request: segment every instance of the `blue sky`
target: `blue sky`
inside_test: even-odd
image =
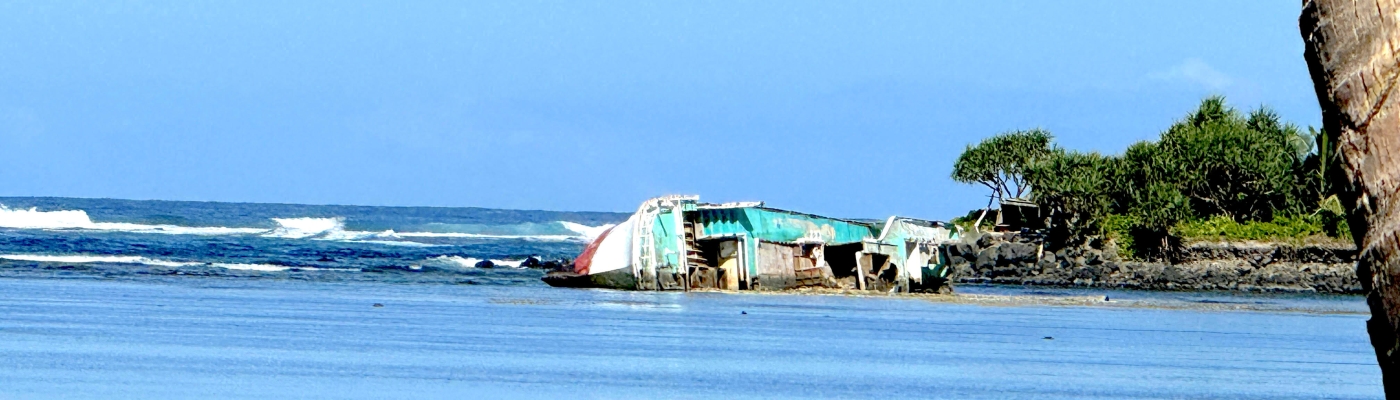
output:
[[[630,211],[647,196],[693,192],[710,201],[763,200],[774,206],[846,217],[881,217],[892,214],[946,219],[985,204],[985,190],[947,179],[952,162],[966,144],[1005,130],[1040,127],[1053,131],[1061,147],[1116,153],[1137,140],[1151,139],[1210,94],[1224,94],[1237,107],[1269,106],[1299,125],[1320,125],[1320,116],[1302,55],[1295,2],[1224,1],[910,2],[885,1],[641,2],[184,2],[113,1],[87,2],[0,2],[0,195],[391,205],[472,206],[536,209]]]

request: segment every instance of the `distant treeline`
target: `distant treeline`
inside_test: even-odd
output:
[[[1048,223],[1047,240],[1053,246],[1097,245],[1107,238],[1128,254],[1151,259],[1181,239],[1294,240],[1350,237],[1341,208],[1325,178],[1338,167],[1333,144],[1319,131],[1281,122],[1278,115],[1265,106],[1244,114],[1227,105],[1223,97],[1204,98],[1199,107],[1165,130],[1156,141],[1142,141],[1129,146],[1121,156],[1062,149],[1053,143],[1053,135],[1040,129],[1005,132],[968,146],[955,163],[952,178],[958,182],[983,184],[991,190],[991,200],[1026,198],[1035,203]],[[989,224],[989,219],[980,218],[987,210],[975,210],[953,221],[968,229]]]

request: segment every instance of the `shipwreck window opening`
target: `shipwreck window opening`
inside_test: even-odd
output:
[[[839,287],[825,255],[826,246],[823,242],[799,244],[794,260],[795,287],[821,287],[834,288]]]
[[[862,248],[862,243],[851,243],[840,245],[830,245],[825,247],[825,260],[829,265],[832,273],[840,288],[853,289],[858,289],[857,278],[858,258]]]
[[[899,267],[891,261],[889,255],[874,253],[866,253],[862,259],[862,263],[861,267],[864,271],[865,285],[865,290],[887,291],[894,287],[898,283],[899,273]]]
[[[698,262],[692,266],[691,288],[698,289],[710,289],[737,290],[741,289],[740,280],[741,273],[739,270],[742,264],[740,246],[740,241],[734,237],[721,237],[719,238],[705,238],[694,240],[696,253],[700,256]]]

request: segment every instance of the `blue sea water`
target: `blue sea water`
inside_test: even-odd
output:
[[[1379,371],[1364,331],[1364,305],[1359,297],[1041,289],[989,286],[959,288],[959,292],[1014,296],[1104,296],[1164,306],[1160,308],[954,304],[907,297],[633,292],[546,288],[537,269],[472,268],[466,260],[569,257],[581,249],[589,230],[622,220],[624,214],[417,208],[394,208],[62,199],[0,198],[0,347],[0,399],[99,398],[813,398],[1382,398]],[[1191,307],[1234,304],[1270,311],[1222,311]]]
[[[483,274],[474,268],[480,260],[495,260],[495,264],[516,265],[531,256],[544,260],[574,257],[594,234],[628,216],[620,213],[528,211],[469,208],[330,206],[55,198],[0,198],[0,276],[121,276],[162,275],[249,276],[311,280],[466,281]]]

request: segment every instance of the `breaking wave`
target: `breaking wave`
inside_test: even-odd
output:
[[[344,218],[337,217],[329,218],[303,217],[299,218],[273,218],[272,220],[279,226],[263,235],[269,237],[295,239],[315,239],[341,241],[383,243],[387,241],[375,239],[396,239],[401,237],[392,230],[381,232],[349,231],[345,229]]]
[[[435,246],[436,244],[415,242],[404,239],[413,238],[518,239],[540,241],[590,241],[613,225],[609,224],[595,227],[564,221],[545,223],[525,223],[510,225],[479,225],[427,224],[424,232],[398,232],[387,230],[378,232],[347,230],[344,218],[304,217],[272,218],[276,228],[238,227],[193,227],[173,225],[106,222],[94,222],[85,210],[40,211],[35,208],[25,209],[12,209],[0,204],[0,228],[56,230],[70,230],[191,235],[258,235],[271,238],[324,240],[406,246]]]
[[[483,239],[514,239],[548,241],[587,241],[591,240],[613,225],[609,224],[595,227],[564,221],[542,224],[527,223],[523,224],[494,226],[429,224],[429,227],[447,231],[419,232],[397,232],[393,230],[378,232],[346,230],[344,218],[277,218],[273,219],[279,226],[263,236],[296,239],[314,239],[399,245],[424,245],[420,243],[402,241],[406,238],[460,238]],[[495,233],[515,231],[539,231],[551,230],[556,232],[546,234],[528,233]],[[454,229],[466,231],[450,231]]]
[[[122,256],[64,255],[14,254],[8,255],[0,255],[0,259],[19,261],[78,264],[93,263],[126,264],[134,264],[175,268],[186,267],[206,266],[234,270],[246,270],[268,272],[288,271],[291,267],[269,264],[217,263],[185,262],[155,259],[139,256]],[[315,268],[300,268],[304,269],[317,269]]]
[[[344,224],[343,218],[315,218],[306,217],[302,218],[272,218],[279,226],[263,236],[271,237],[295,239],[325,237],[336,232],[343,232]]]
[[[298,267],[261,263],[231,263],[176,261],[139,256],[111,255],[88,255],[80,254],[62,255],[40,254],[0,254],[0,260],[21,261],[66,264],[126,264],[173,268],[208,267],[236,270],[267,272],[279,272],[293,269],[311,271],[339,271],[360,272],[359,268],[344,268]],[[477,268],[478,263],[489,260],[495,268],[522,269],[523,260],[509,260],[483,259],[450,255],[443,255],[428,258],[416,265],[409,266],[408,270],[415,271],[424,270],[431,271],[460,272]]]
[[[204,235],[254,234],[268,231],[266,229],[256,228],[206,227],[189,227],[173,225],[155,225],[127,223],[94,222],[84,210],[40,211],[34,208],[26,209],[12,209],[0,204],[0,227],[22,229],[70,230],[85,230],[146,233]]]
[[[441,269],[446,269],[457,270],[475,268],[481,261],[490,261],[494,267],[503,267],[520,269],[525,260],[501,260],[493,259],[485,260],[472,257],[463,257],[459,256],[441,255],[443,256],[430,257],[422,262],[423,267],[433,267]]]
[[[613,227],[616,224],[606,224],[594,227],[566,221],[559,221],[558,223],[562,225],[567,229],[577,233],[588,241],[594,240],[604,232]]]

